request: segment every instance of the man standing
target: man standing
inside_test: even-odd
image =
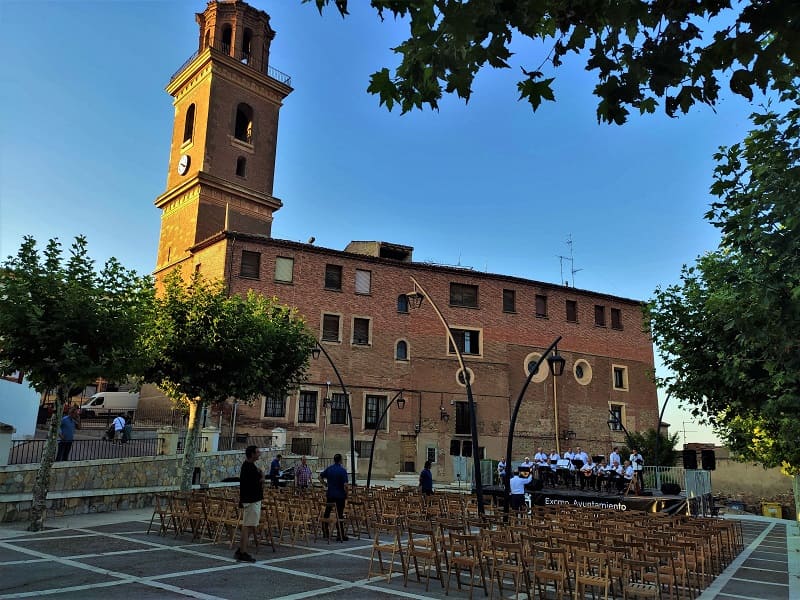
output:
[[[62,417],[60,425],[58,437],[59,437],[56,461],[65,461],[69,460],[69,455],[74,438],[75,429],[80,429],[80,420],[78,408],[73,405],[68,409],[68,413]]]
[[[112,424],[114,431],[114,437],[111,441],[117,440],[121,443],[123,443],[123,431],[126,425],[125,419],[122,415],[118,415],[113,421]]]
[[[505,458],[500,458],[497,466],[497,470],[499,481],[499,485],[504,486],[505,484],[506,467],[506,463]]]
[[[432,474],[430,470],[431,466],[431,461],[426,461],[423,469],[420,473],[419,480],[419,487],[422,494],[428,496],[433,495],[433,481]]]
[[[510,507],[515,510],[520,510],[524,504],[525,485],[532,481],[532,475],[529,471],[527,477],[523,478],[517,471],[510,481]]]
[[[270,467],[269,477],[271,481],[273,488],[279,488],[279,478],[281,474],[281,466],[280,462],[282,458],[282,454],[278,454],[272,461]]]
[[[636,480],[635,488],[637,489],[637,494],[643,486],[643,468],[644,462],[643,457],[636,448],[633,448],[629,458]]]
[[[331,504],[335,504],[338,517],[338,524],[337,541],[346,541],[349,539],[345,534],[343,523],[343,518],[345,503],[347,495],[346,486],[348,482],[348,477],[347,472],[341,465],[342,459],[342,455],[338,453],[334,456],[334,464],[329,466],[319,475],[319,479],[327,486],[326,495],[326,501],[327,505],[325,510],[324,517],[329,518],[332,507]],[[326,533],[330,536],[330,531]]]
[[[261,514],[261,505],[263,497],[263,485],[264,477],[262,472],[255,464],[260,456],[260,450],[255,446],[251,445],[245,449],[245,458],[240,471],[240,505],[243,510],[243,519],[242,524],[240,546],[236,551],[234,557],[237,561],[255,562],[254,558],[247,552],[250,534],[255,537]]]
[[[312,473],[310,468],[307,464],[306,456],[302,456],[300,465],[295,467],[295,482],[297,487],[303,490],[307,490],[311,484]]]

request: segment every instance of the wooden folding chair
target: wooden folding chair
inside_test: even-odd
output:
[[[403,573],[407,573],[407,564],[403,548],[401,529],[397,524],[389,523],[374,522],[371,527],[373,532],[373,542],[367,579],[371,579],[373,570],[374,561],[377,555],[378,563],[378,572],[381,576],[386,573],[387,575],[387,583],[391,582],[391,579],[394,568],[395,557],[399,556],[401,564],[401,569]],[[383,554],[389,554],[389,560],[388,570],[384,568],[383,559]]]

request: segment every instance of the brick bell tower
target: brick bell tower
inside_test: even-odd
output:
[[[272,195],[273,189],[279,110],[285,97],[292,91],[290,78],[269,65],[270,44],[275,35],[269,15],[239,0],[211,0],[203,13],[196,14],[199,31],[199,49],[172,77],[165,90],[174,98],[174,121],[166,191],[154,201],[162,211],[156,275],[191,260],[197,244],[226,230],[270,236],[273,212],[281,208],[282,202]],[[209,276],[224,277],[224,263],[203,265],[210,267]]]

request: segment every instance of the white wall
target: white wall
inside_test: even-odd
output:
[[[11,439],[15,440],[32,438],[35,434],[36,424],[40,395],[31,387],[26,379],[19,383],[0,378],[0,421],[13,426],[16,430]]]

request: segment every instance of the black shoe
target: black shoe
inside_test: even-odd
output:
[[[347,536],[343,536],[341,537],[337,537],[337,542],[340,542],[349,541],[349,537]]]
[[[239,551],[238,556],[235,556],[236,560],[253,563],[256,562],[256,561],[257,560],[248,553],[244,552],[240,552]]]
[[[241,560],[241,555],[242,557],[241,551],[238,547],[236,551],[235,550],[234,558],[237,560]]]

